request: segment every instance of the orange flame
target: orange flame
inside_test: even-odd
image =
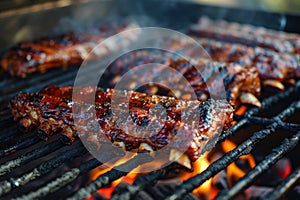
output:
[[[157,167],[161,166],[160,162],[159,161],[156,163],[152,163],[152,162],[141,165],[136,168],[132,170],[125,176],[113,181],[109,187],[102,188],[98,190],[96,192],[105,198],[110,198],[112,194],[112,193],[117,185],[122,182],[123,183],[133,184],[133,183],[138,176],[142,174],[145,170],[152,169],[153,167]],[[107,165],[103,165],[95,169],[90,172],[90,181],[94,180],[99,176],[107,172],[113,168],[114,166],[118,166],[126,162],[131,159],[136,155],[133,154],[126,154],[126,155],[117,161],[113,163],[110,163],[109,168]]]
[[[102,188],[98,190],[97,189],[97,193],[101,194],[102,197],[103,195],[103,197],[108,199],[109,198],[112,196],[112,192],[113,192],[115,187],[120,183],[123,182],[121,183],[125,183],[132,184],[134,182],[135,178],[136,177],[132,175],[135,174],[131,172],[131,173],[126,176],[120,178],[113,182],[110,187]]]
[[[140,166],[127,174],[125,177],[122,177],[113,182],[110,187],[99,189],[97,192],[105,198],[110,198],[116,186],[121,182],[125,183],[132,184],[139,175],[141,171],[144,166]],[[186,180],[206,170],[210,163],[214,161],[213,156],[206,153],[197,160],[197,161],[193,163],[193,172],[183,172],[179,175],[179,179]],[[219,191],[213,184],[213,178],[210,178],[200,186],[193,191],[193,194],[201,198],[201,199],[208,200],[212,199],[216,196]],[[230,186],[239,179],[244,176],[246,172],[241,169],[233,162],[227,167],[226,171],[228,180]],[[237,145],[230,140],[226,140],[221,145],[223,152],[214,153],[220,157],[224,153],[228,152],[235,148]],[[90,181],[94,180],[100,175],[112,169],[111,167],[100,166],[91,172]],[[240,156],[239,160],[243,160],[248,163],[249,169],[255,168],[255,161],[252,155]],[[115,162],[113,166],[116,166],[128,161],[130,158],[124,157],[116,162]]]
[[[241,105],[235,112],[234,114],[238,115],[242,115],[243,114],[247,111],[247,107],[243,105]]]
[[[137,168],[128,173],[127,176],[122,177],[112,182],[112,184],[108,187],[102,188],[96,191],[100,194],[105,198],[110,198],[114,189],[119,183],[124,182],[131,184],[133,183],[137,175],[137,172],[138,168]],[[91,171],[90,180],[91,181],[95,180],[97,177],[107,172],[113,168],[114,165],[115,166],[117,166],[128,161],[131,158],[127,157],[123,157],[123,158],[117,161],[110,167],[106,166],[108,165],[103,165]]]
[[[210,164],[209,160],[208,159],[208,153],[206,153],[198,159],[193,164],[193,172],[189,173],[191,172],[181,173],[183,174],[179,177],[183,180],[186,180],[202,172],[207,169],[207,168]],[[210,199],[216,195],[218,191],[218,190],[213,187],[212,184],[212,178],[210,178],[200,186],[193,191],[193,195],[194,194],[202,199]]]
[[[228,179],[230,183],[231,186],[232,184],[232,183],[243,177],[246,173],[242,170],[233,162],[227,167],[227,171]],[[231,141],[229,140],[225,140],[221,145],[222,148],[225,153],[226,153],[234,149],[237,145]],[[239,157],[240,160],[243,160],[247,162],[251,170],[252,169],[255,167],[255,161],[253,156],[249,154],[250,155],[244,155]]]

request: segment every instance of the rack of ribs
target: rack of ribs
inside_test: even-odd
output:
[[[152,95],[131,91],[117,91],[113,89],[97,89],[94,87],[87,87],[79,89],[74,89],[71,87],[60,87],[51,85],[36,93],[21,93],[11,100],[10,105],[15,120],[19,122],[19,127],[26,132],[36,129],[39,136],[46,140],[53,134],[57,132],[61,133],[68,143],[72,143],[78,136],[82,137],[89,136],[94,132],[95,137],[92,137],[97,144],[104,137],[110,142],[127,150],[137,149],[140,151],[148,151],[153,152],[169,145],[171,149],[181,149],[180,144],[184,141],[187,148],[184,157],[194,162],[200,155],[204,151],[213,147],[217,136],[224,130],[228,130],[231,125],[232,121],[233,108],[225,101],[211,99],[201,103],[199,100],[189,101],[179,100],[173,97]],[[153,122],[158,123],[160,129],[148,135],[144,135],[137,127],[144,127]],[[164,120],[161,112],[151,113],[151,109],[159,104],[167,112]],[[72,112],[75,106],[95,110],[95,115],[91,114],[93,112]],[[129,112],[128,117],[123,119],[122,123],[126,123],[126,130],[118,125],[118,120],[123,117],[122,112]],[[89,104],[86,98],[91,92],[95,92],[95,104]],[[113,95],[118,95],[117,98],[121,103],[116,104],[116,109],[111,109],[114,102]],[[188,117],[192,123],[188,123],[182,119],[183,116]],[[104,131],[95,131],[95,123]],[[74,91],[76,95],[75,100],[71,98]],[[125,101],[127,101],[129,110],[126,109]],[[179,143],[173,139],[178,136]],[[194,120],[197,115],[200,120]],[[73,123],[76,118],[77,126]]]

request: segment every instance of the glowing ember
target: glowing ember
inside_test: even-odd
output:
[[[273,167],[274,171],[282,178],[284,179],[285,178],[291,173],[292,167],[290,162],[289,159],[285,158],[283,158],[279,160]]]

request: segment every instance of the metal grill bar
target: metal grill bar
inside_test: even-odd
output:
[[[15,144],[13,144],[13,145],[2,150],[0,150],[0,157],[2,157],[6,156],[10,154],[14,151],[23,149],[32,145],[38,142],[39,140],[40,142],[40,138],[36,135],[34,135],[23,139]]]
[[[179,168],[176,163],[173,163],[163,168],[152,172],[148,174],[140,176],[136,179],[132,185],[129,185],[124,188],[122,192],[123,193],[116,194],[111,197],[111,200],[116,200],[121,199],[125,200],[128,199],[132,199],[138,192],[143,190],[144,189],[149,186],[155,185],[159,179],[169,176],[167,175],[171,173],[171,171]]]
[[[288,131],[296,131],[300,129],[300,124],[289,123],[281,121],[279,121],[275,119],[266,119],[266,118],[251,116],[253,117],[249,118],[250,121],[255,124],[265,125],[269,125],[275,122],[277,123],[280,129]]]
[[[0,196],[1,196],[9,192],[13,189],[22,186],[31,181],[49,172],[55,168],[56,168],[65,162],[72,159],[82,155],[86,152],[85,148],[81,145],[81,146],[62,152],[60,155],[40,164],[40,165],[29,172],[24,174],[17,178],[11,178],[7,180],[0,182]]]
[[[68,200],[72,200],[76,199],[80,200],[88,197],[99,189],[109,185],[114,181],[128,174],[128,168],[130,171],[132,170],[138,166],[144,163],[149,162],[154,159],[148,154],[138,154],[138,155],[123,164],[122,164],[118,166],[118,170],[114,168],[107,172],[101,175],[95,180],[90,183],[90,184],[76,192],[72,197],[68,198]]]
[[[196,188],[210,178],[225,168],[231,163],[238,159],[240,156],[248,154],[252,149],[253,146],[275,132],[278,127],[277,121],[263,130],[255,133],[251,137],[246,140],[240,145],[233,150],[229,152],[215,162],[211,163],[209,167],[201,173],[193,177],[186,181],[180,186],[176,188],[173,195],[167,197],[166,199],[170,200],[179,199]],[[278,115],[274,118],[281,120],[287,117],[292,115],[296,110],[300,108],[300,101],[292,104]]]
[[[138,192],[142,190],[148,186],[151,186],[155,184],[160,179],[165,175],[165,171],[161,170],[156,170],[158,171],[151,172],[151,173],[137,178],[137,180],[131,185],[129,185],[124,188],[124,192],[123,192],[120,194],[116,194],[112,196],[111,200],[116,200],[121,199],[125,200],[130,199],[135,196]]]
[[[271,153],[265,157],[265,159],[261,162],[251,171],[242,178],[232,187],[227,191],[222,190],[216,198],[216,200],[219,200],[224,199],[224,200],[233,198],[235,196],[244,189],[246,188],[253,183],[256,179],[260,175],[266,171],[272,166],[280,159],[289,151],[295,147],[298,144],[300,136],[300,132],[296,133],[292,138],[284,140],[281,145],[274,149],[273,149],[272,153]]]
[[[300,179],[300,168],[299,168],[296,170],[290,175],[279,185],[272,191],[269,194],[262,198],[262,199],[267,200],[274,200],[278,199],[283,196],[283,195],[286,191],[290,189],[290,188],[294,183]]]
[[[30,193],[17,198],[15,199],[23,199],[21,200],[28,199],[34,199],[46,196],[48,194],[55,191],[72,181],[76,179],[80,174],[81,173],[79,169],[78,168],[74,168],[64,174],[60,177],[51,182],[45,186],[40,188],[36,191]]]
[[[1,132],[0,143],[3,144],[8,141],[11,140],[11,139],[16,137],[19,133],[16,129],[17,129],[17,127],[15,124],[9,127],[9,128],[2,131]]]
[[[46,145],[29,152],[24,155],[20,156],[17,158],[13,160],[7,162],[0,166],[0,176],[1,176],[11,171],[15,168],[27,163],[33,160],[37,159],[50,153],[64,146],[65,145],[61,140],[57,140],[55,141],[50,143]]]

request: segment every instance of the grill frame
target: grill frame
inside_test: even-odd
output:
[[[130,15],[143,25],[149,25],[153,24],[178,30],[183,30],[189,25],[197,20],[200,15],[206,15],[214,19],[220,19],[231,20],[243,23],[247,23],[254,22],[253,25],[260,25],[271,28],[278,29],[278,23],[268,24],[257,19],[268,18],[282,19],[283,15],[276,13],[268,13],[260,11],[247,11],[248,15],[254,16],[252,19],[238,16],[245,16],[244,10],[240,9],[228,8],[194,4],[177,1],[174,7],[162,6],[160,1],[146,1],[141,5],[140,0],[130,4],[135,5],[130,7],[126,6],[126,2],[113,1],[104,5],[108,8],[112,8],[112,4],[116,3],[113,7],[113,14],[110,14],[112,18],[126,16]],[[20,164],[16,157],[19,156],[19,159],[24,159],[28,163],[34,159],[25,153],[30,145],[37,143],[37,138],[33,133],[26,135],[19,135],[8,108],[7,109],[8,100],[19,92],[36,92],[48,84],[69,85],[73,85],[73,81],[76,74],[75,68],[49,70],[45,75],[33,74],[24,79],[10,77],[4,73],[0,73],[0,91],[4,94],[0,98],[0,125],[4,128],[0,132],[0,140],[1,144],[12,142],[11,146],[1,147],[0,156],[11,154],[14,161],[9,163],[3,168],[3,160],[1,162],[0,172],[6,172],[13,169],[14,163]],[[230,137],[249,123],[257,124],[263,126],[268,126],[266,129],[256,132],[233,150],[211,164],[208,170],[185,182],[175,189],[174,193],[168,195],[167,199],[178,199],[184,196],[213,175],[220,171],[226,167],[224,163],[230,163],[242,155],[249,153],[248,145],[260,142],[263,138],[268,136],[277,129],[282,129],[288,131],[300,131],[300,124],[285,122],[281,120],[286,114],[290,114],[298,111],[299,103],[295,103],[276,117],[270,118],[256,116],[265,109],[268,109],[277,102],[285,99],[294,95],[299,99],[300,82],[297,82],[295,86],[288,89],[284,92],[273,95],[262,102],[262,108],[253,108],[249,110],[239,119],[237,124],[231,128],[230,132],[222,135],[219,141],[219,143]],[[137,192],[165,177],[169,168],[167,168],[139,177],[132,186],[128,186],[122,194],[117,194],[112,197],[116,199],[121,196],[128,199],[136,195]],[[57,183],[65,183],[66,177],[71,174],[69,181],[101,164],[95,160],[91,160],[70,169],[62,175]],[[296,170],[294,175],[292,174],[279,185],[280,190],[267,196],[268,198],[279,197],[289,189],[292,185],[290,181],[294,182],[299,178]],[[300,17],[292,15],[286,14],[287,26],[282,30],[300,33],[300,27],[296,26],[296,22]],[[159,5],[159,11],[167,11],[166,18],[163,22],[157,23],[162,14],[156,10]],[[51,142],[58,145],[58,150],[61,150],[64,145],[59,139]],[[146,13],[141,10],[134,11],[139,6],[150,8]],[[137,19],[141,16],[151,16],[152,21]],[[21,18],[17,14],[9,17],[8,21]],[[111,172],[109,176],[112,180],[117,179],[118,176]],[[300,140],[297,132],[290,141]],[[225,200],[229,198],[227,190],[222,193]],[[278,158],[272,157],[269,161],[272,165]],[[89,2],[84,5],[90,7],[96,4]],[[41,194],[43,187],[34,194]],[[107,13],[102,16],[96,16],[102,18],[108,16]],[[32,13],[28,12],[27,17],[32,17]],[[285,140],[283,144],[289,144],[289,140]],[[46,155],[47,151],[42,151],[42,155]],[[42,24],[37,24],[37,27],[42,28]],[[5,188],[0,184],[0,191]],[[37,147],[41,149],[47,149],[47,147]],[[243,180],[236,184],[244,184]],[[59,8],[54,11],[60,13]],[[46,30],[52,30],[49,26]],[[33,35],[33,39],[39,36]],[[13,44],[12,40],[9,40],[10,44]],[[136,191],[131,188],[138,188]],[[70,5],[70,9],[75,5]],[[0,20],[4,20],[3,15]],[[34,31],[38,30],[31,27]],[[217,15],[213,13],[222,13]],[[4,46],[3,51],[7,48]],[[40,140],[38,143],[43,144]],[[181,13],[185,13],[183,17]],[[87,190],[90,192],[95,190]]]

